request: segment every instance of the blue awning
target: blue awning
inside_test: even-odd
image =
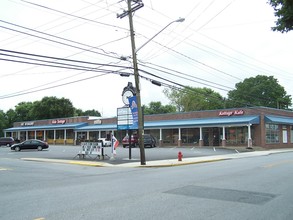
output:
[[[259,124],[259,116],[253,115],[255,116],[232,116],[228,117],[206,118],[198,118],[182,120],[157,121],[149,122],[145,122],[145,127],[146,129],[159,128],[159,127],[166,128],[173,128],[182,127],[180,128],[189,127],[211,127],[226,126],[230,125],[237,126],[242,126],[250,124]]]
[[[182,127],[180,128],[189,127],[215,127],[232,125],[237,126],[242,126],[250,124],[259,124],[259,116],[256,115],[252,116],[235,116],[216,118],[199,118],[180,120],[160,121],[146,122],[144,127],[148,129],[161,127],[164,128],[170,127],[171,128],[177,128]]]
[[[202,127],[209,127],[232,126],[244,126],[250,124],[259,124],[259,116],[254,115],[252,116],[232,116],[228,117],[206,118],[198,118],[179,120],[169,120],[153,121],[149,121],[144,123],[144,129],[148,129],[171,128],[179,128]],[[71,123],[73,124],[55,125],[31,126],[16,127],[3,130],[6,132],[28,131],[43,130],[50,130],[69,129],[73,129],[78,132],[93,131],[117,130],[117,124],[107,124],[89,125],[86,123]],[[293,119],[291,119],[292,123],[293,125]]]
[[[106,130],[115,130],[117,129],[117,125],[115,124],[100,124],[98,125],[91,125],[80,127],[75,129],[75,131],[79,132],[86,131],[91,131]]]
[[[4,130],[5,132],[9,132],[26,131],[45,130],[51,130],[70,129],[74,129],[85,126],[89,123],[69,123],[67,124],[48,125],[32,126],[26,126],[16,127],[5,129]]]
[[[180,120],[169,120],[153,121],[149,121],[144,123],[144,129],[150,129],[167,128],[171,128],[198,127],[203,127],[226,126],[231,125],[236,126],[244,126],[250,124],[259,124],[259,116],[229,116],[231,117],[211,118],[200,118]],[[106,125],[100,124],[102,125],[91,125],[80,127],[74,130],[78,132],[87,131],[110,130],[114,130],[118,129],[116,124],[104,124]]]
[[[293,117],[289,117],[277,116],[268,115],[266,116],[265,117],[265,122],[268,123],[283,124],[293,125]]]

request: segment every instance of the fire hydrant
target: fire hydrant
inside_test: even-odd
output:
[[[178,154],[178,161],[182,161],[183,155],[181,151],[179,151]]]

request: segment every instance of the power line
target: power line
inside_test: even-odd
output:
[[[75,46],[65,43],[60,42],[55,40],[50,39],[36,35],[25,32],[10,28],[2,26],[0,26],[2,28],[12,31],[38,38],[60,44],[64,46],[68,46],[73,48],[78,49],[85,51],[90,52],[104,56],[105,56],[118,59],[117,58],[120,56],[118,54],[111,52],[106,52],[105,50],[95,47],[82,43],[71,40],[53,35],[49,34],[39,31],[29,28],[12,23],[2,20],[0,20],[0,22],[4,23],[21,28],[27,30],[41,34],[51,37],[55,38],[72,43],[73,43],[91,48],[91,49],[87,49],[79,47],[80,46]],[[103,51],[106,54],[99,53],[95,51],[92,51],[92,49],[96,49]],[[109,54],[115,54],[116,56],[116,57],[108,55]]]
[[[43,8],[49,10],[57,12],[68,16],[73,17],[90,22],[98,24],[105,26],[111,27],[127,31],[129,31],[129,29],[120,27],[115,25],[105,23],[96,21],[94,20],[89,19],[79,16],[78,16],[71,14],[55,9],[45,6],[31,2],[24,0],[20,0],[22,1],[35,6]]]

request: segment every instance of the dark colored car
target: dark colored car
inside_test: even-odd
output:
[[[21,143],[12,145],[11,148],[11,150],[20,151],[20,150],[29,149],[37,149],[39,151],[43,151],[41,150],[49,148],[49,145],[45,142],[39,140],[31,139],[32,140],[27,140]]]
[[[149,134],[145,134],[143,135],[144,139],[144,146],[155,147],[156,147],[156,139],[151,135]],[[132,136],[131,134],[131,141],[132,147],[134,147],[138,146],[138,138],[137,134],[133,134]],[[127,146],[129,146],[129,136],[127,135],[123,138],[122,143],[124,149]]]
[[[9,147],[13,145],[15,141],[14,140],[12,137],[1,137],[0,140],[0,146],[5,146]]]
[[[148,134],[144,134],[144,146],[155,147],[156,147],[156,140],[152,135]]]

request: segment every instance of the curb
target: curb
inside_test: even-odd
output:
[[[109,163],[104,162],[86,161],[63,160],[59,159],[34,158],[19,158],[22,160],[26,161],[45,162],[56,163],[76,165],[84,166],[99,167],[104,167],[139,168],[154,168],[165,167],[182,166],[195,164],[206,163],[216,162],[221,161],[233,159],[237,159],[253,157],[262,156],[267,156],[273,154],[291,152],[293,152],[293,149],[284,149],[280,150],[258,151],[253,152],[249,152],[233,154],[221,155],[213,156],[209,156],[193,158],[185,158],[184,161],[179,161],[175,159],[169,160],[149,161],[147,165],[142,165],[138,162],[118,164],[114,165]]]
[[[58,163],[65,164],[80,165],[85,166],[100,167],[104,167],[105,165],[105,164],[97,162],[80,161],[64,160],[53,159],[37,158],[22,158],[20,159],[26,161],[43,162]],[[108,166],[110,166],[109,164]]]

